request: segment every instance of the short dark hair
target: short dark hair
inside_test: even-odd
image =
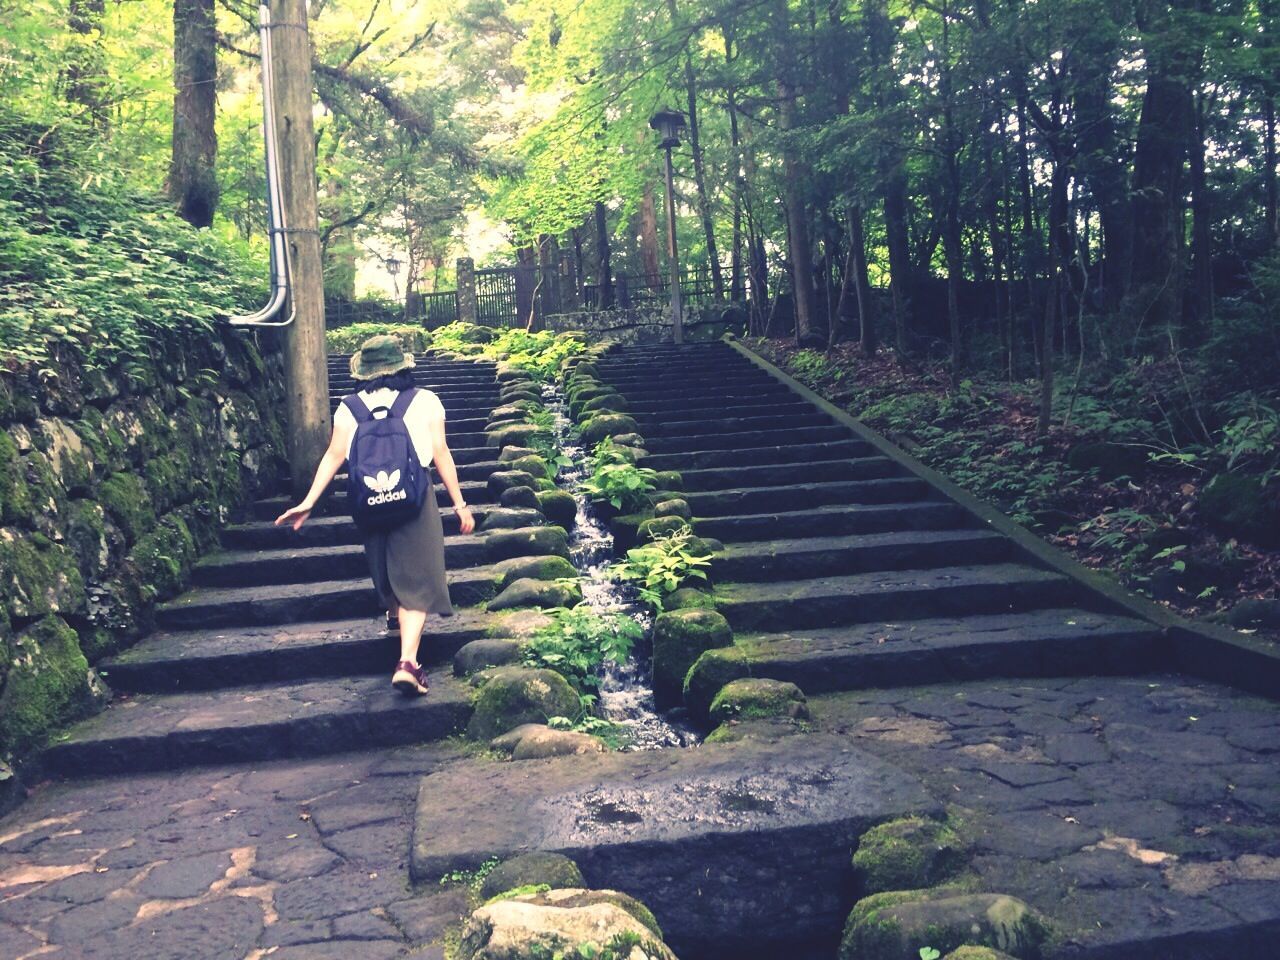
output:
[[[398,391],[406,390],[416,386],[412,369],[405,369],[394,373],[381,375],[361,382],[358,389],[362,391],[369,391],[386,388]]]

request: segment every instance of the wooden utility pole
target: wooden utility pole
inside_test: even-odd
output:
[[[291,270],[291,295],[295,321],[285,329],[288,450],[292,485],[297,496],[305,495],[316,467],[327,446],[330,429],[329,392],[326,350],[322,269],[317,208],[317,185],[313,126],[313,82],[305,0],[270,0],[276,95],[276,124],[280,149],[280,169]]]

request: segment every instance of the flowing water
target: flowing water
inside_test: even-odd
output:
[[[698,736],[689,728],[655,710],[650,680],[650,638],[653,617],[630,588],[611,579],[610,569],[614,561],[613,537],[606,524],[600,520],[580,484],[587,473],[586,455],[567,410],[565,399],[558,385],[544,387],[544,406],[555,415],[553,430],[558,449],[573,462],[560,470],[557,483],[574,497],[577,507],[575,523],[569,539],[570,561],[581,576],[584,602],[597,613],[624,613],[640,623],[646,634],[625,664],[607,663],[600,681],[600,715],[626,728],[630,750],[647,750],[696,744]]]

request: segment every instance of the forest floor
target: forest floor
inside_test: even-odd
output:
[[[900,365],[890,349],[865,358],[855,343],[839,343],[830,353],[800,349],[789,339],[749,339],[748,344],[801,381],[975,495],[986,500],[1090,568],[1108,571],[1127,587],[1187,616],[1226,623],[1280,644],[1280,624],[1273,619],[1280,602],[1280,549],[1269,549],[1228,534],[1198,507],[1198,497],[1211,477],[1201,465],[1167,456],[1152,461],[1151,424],[1133,421],[1126,437],[1125,422],[1106,417],[1106,448],[1133,451],[1127,470],[1072,466],[1071,451],[1103,438],[1090,426],[1107,407],[1106,389],[1082,387],[1074,400],[1073,424],[1066,427],[1056,404],[1055,426],[1043,441],[1036,438],[1038,384],[975,374],[956,383],[944,363],[919,361]]]

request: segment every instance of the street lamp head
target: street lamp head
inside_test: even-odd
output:
[[[659,145],[660,149],[673,149],[680,145],[680,135],[685,128],[686,124],[683,113],[668,109],[663,109],[656,112],[650,120],[650,126],[659,133],[662,139]]]
[[[387,270],[390,275],[394,277],[399,273],[402,263],[399,259],[393,256],[386,259],[385,264]]]

